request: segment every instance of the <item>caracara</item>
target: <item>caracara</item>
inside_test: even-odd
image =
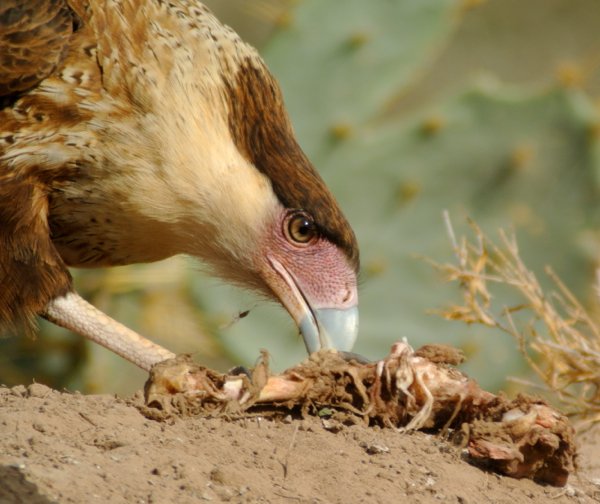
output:
[[[100,267],[157,261],[180,253],[194,256],[205,262],[219,276],[281,302],[300,329],[309,353],[324,348],[351,349],[358,327],[356,278],[359,260],[356,238],[331,193],[297,144],[277,84],[257,52],[217,19],[197,0],[1,0],[0,5],[0,321],[1,329],[34,328],[37,314],[101,344],[145,369],[173,355],[94,308],[76,293],[67,267]]]

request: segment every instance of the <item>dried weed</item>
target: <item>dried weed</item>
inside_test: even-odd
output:
[[[550,267],[544,270],[556,288],[547,294],[543,291],[536,277],[523,263],[514,234],[500,230],[498,245],[485,235],[475,222],[468,220],[474,238],[463,236],[457,238],[448,214],[443,214],[457,263],[440,264],[430,261],[451,282],[458,282],[463,295],[463,303],[438,312],[446,319],[461,321],[468,324],[480,324],[497,329],[512,336],[530,367],[542,381],[544,390],[555,394],[569,415],[586,424],[600,422],[600,328],[597,322],[586,310]],[[490,290],[504,284],[519,292],[523,302],[499,308],[493,305],[494,298]],[[529,386],[540,387],[534,383],[517,380]]]

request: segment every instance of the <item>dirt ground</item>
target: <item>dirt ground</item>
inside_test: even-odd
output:
[[[141,393],[126,400],[107,395],[87,396],[56,391],[39,384],[0,389],[0,503],[176,503],[211,502],[322,503],[397,502],[431,503],[436,502],[520,504],[533,502],[582,503],[600,502],[600,428],[581,436],[580,469],[564,488],[541,486],[531,481],[502,477],[473,466],[463,460],[460,449],[435,436],[419,432],[403,435],[393,430],[353,426],[333,429],[319,418],[291,419],[275,422],[259,417],[234,420],[219,418],[179,418],[166,423],[146,419],[135,406],[142,403]]]

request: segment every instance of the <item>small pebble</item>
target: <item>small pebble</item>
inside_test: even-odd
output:
[[[27,391],[30,398],[31,397],[44,398],[53,391],[45,385],[38,383],[33,383],[27,387]]]
[[[372,455],[376,454],[389,453],[390,451],[389,447],[388,447],[384,445],[372,443],[373,444],[363,442],[358,446],[360,446],[365,449],[365,450],[368,454]]]
[[[323,428],[328,431],[333,433],[337,433],[343,429],[343,425],[338,421],[322,418],[321,420]]]
[[[13,387],[12,386],[11,391],[12,395],[19,397],[25,397],[27,390],[25,386],[23,385],[18,385]]]
[[[32,428],[37,431],[41,433],[45,433],[46,431],[45,426],[37,422],[35,422],[32,424]]]

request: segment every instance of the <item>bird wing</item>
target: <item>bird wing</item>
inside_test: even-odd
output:
[[[13,95],[27,91],[54,72],[65,56],[71,36],[79,24],[79,17],[66,0],[1,0],[0,5],[0,97]]]

